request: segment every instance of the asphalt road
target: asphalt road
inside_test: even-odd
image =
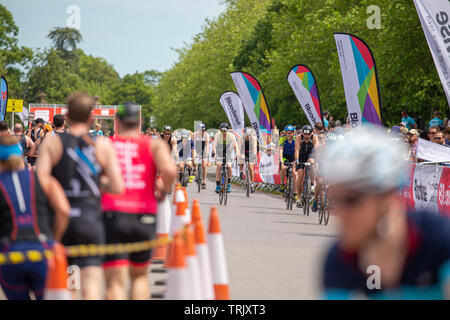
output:
[[[281,197],[265,193],[253,193],[248,199],[240,186],[233,186],[233,192],[229,194],[227,206],[219,206],[218,209],[225,246],[230,285],[231,299],[284,299],[316,299],[320,297],[320,283],[322,266],[325,253],[336,237],[337,230],[335,218],[331,216],[328,226],[318,224],[317,213],[310,212],[310,216],[303,216],[303,210],[295,208],[291,211],[285,210],[285,204]],[[195,199],[199,199],[203,218],[207,226],[211,206],[218,206],[218,195],[214,193],[215,182],[208,181],[207,190],[203,190],[199,194],[194,183],[190,184],[188,188],[188,196],[190,204]]]

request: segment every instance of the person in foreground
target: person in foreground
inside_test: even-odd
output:
[[[322,287],[325,299],[450,299],[450,218],[426,212],[408,212],[405,201],[400,194],[399,189],[408,182],[407,167],[402,157],[404,146],[394,141],[378,129],[372,128],[360,128],[321,150],[318,156],[321,171],[330,184],[330,198],[334,214],[339,221],[340,233],[337,241],[328,252],[323,269]]]

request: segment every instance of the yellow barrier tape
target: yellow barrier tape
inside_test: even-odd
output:
[[[159,246],[170,244],[173,240],[169,239],[157,239],[155,240],[151,240],[139,242],[129,243],[108,244],[96,245],[95,244],[70,246],[65,247],[67,257],[76,257],[99,256],[118,254],[139,252],[149,250]],[[0,253],[0,265],[18,264],[26,262],[39,262],[45,259],[51,259],[53,256],[53,250],[47,250],[41,251],[35,250],[23,251],[25,252],[12,251],[4,253]]]

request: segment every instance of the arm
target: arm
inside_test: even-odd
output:
[[[37,160],[36,167],[38,173],[43,176],[47,175],[51,175],[52,170],[54,166],[58,163],[62,156],[63,151],[63,147],[60,139],[58,135],[54,135],[56,136],[51,136],[43,142],[42,146],[40,147],[39,156]],[[34,148],[37,147],[35,143]]]
[[[176,178],[177,172],[176,166],[172,159],[170,155],[170,151],[168,146],[160,140],[153,140],[151,143],[153,157],[157,171],[159,172],[162,179],[163,184],[160,188],[160,190],[155,190],[160,193],[162,191],[167,193],[171,191],[174,182]]]
[[[64,234],[66,230],[69,223],[69,219],[70,205],[62,187],[59,183],[53,176],[47,175],[40,175],[39,178],[40,184],[55,214],[53,228],[53,236],[56,241],[61,242]]]
[[[294,155],[295,159],[295,162],[297,162],[299,157],[299,153],[301,141],[301,137],[299,136],[297,136],[295,144],[295,151]]]
[[[25,136],[27,147],[29,150],[29,155],[32,155],[35,151],[35,145],[31,138],[29,136]]]
[[[115,194],[121,194],[124,189],[124,182],[122,176],[120,167],[113,147],[111,143],[106,138],[100,137],[96,140],[95,148],[97,159],[99,163],[103,170],[106,177],[101,179],[101,187],[102,191]]]

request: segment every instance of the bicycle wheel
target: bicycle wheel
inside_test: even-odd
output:
[[[197,168],[197,182],[198,190],[199,194],[201,190],[202,175],[203,177],[202,171],[202,167],[200,163]]]
[[[293,195],[293,179],[292,175],[290,175],[289,180],[289,192],[288,196],[289,200],[289,206],[288,210],[292,211],[294,202],[295,201]]]
[[[228,191],[227,192],[228,186],[228,177],[227,172],[225,172],[224,183],[224,203],[225,207],[227,205]]]
[[[328,198],[328,191],[326,190],[324,194],[324,224],[327,225],[328,225],[330,214],[330,204]]]
[[[250,195],[250,181],[249,170],[247,167],[246,172],[246,196],[249,197]]]
[[[309,190],[310,192],[309,185],[309,178],[306,174],[304,178],[303,189],[302,199],[303,203],[303,214],[309,216]]]
[[[318,214],[319,224],[321,224],[324,216],[324,212],[323,193],[322,191],[319,196],[319,200],[318,207],[319,205]]]
[[[290,210],[291,196],[290,179],[290,177],[288,177],[287,183],[285,188],[284,193],[286,205],[286,209],[289,210]]]

